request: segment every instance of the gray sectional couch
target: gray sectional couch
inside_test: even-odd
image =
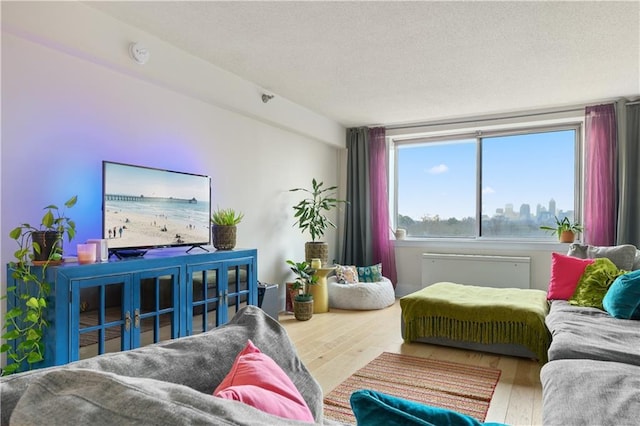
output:
[[[303,397],[318,424],[338,424],[322,419],[323,396],[321,388],[300,360],[286,332],[279,323],[255,306],[246,306],[228,324],[203,334],[177,339],[124,352],[107,354],[63,366],[31,371],[0,378],[0,425],[64,424],[119,425],[151,424],[158,425],[198,424],[235,425],[294,425],[309,424],[273,416],[245,404],[212,396],[213,391],[230,370],[236,356],[245,346],[249,338],[264,353],[270,356],[287,374]]]
[[[545,321],[553,338],[548,352],[549,362],[541,369],[541,380],[543,392],[543,425],[595,425],[640,425],[640,321],[614,318],[604,311],[596,308],[572,306],[567,301],[551,301],[550,311]],[[630,266],[622,269],[638,269],[640,257],[636,251]],[[597,257],[609,257],[601,250]],[[576,250],[570,250],[569,254],[575,255]],[[592,254],[599,250],[593,249]]]

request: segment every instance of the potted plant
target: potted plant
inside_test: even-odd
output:
[[[18,249],[14,253],[14,260],[9,262],[10,272],[15,284],[7,288],[7,292],[2,298],[7,300],[7,311],[4,316],[4,332],[1,338],[6,342],[0,346],[0,352],[6,353],[7,365],[2,372],[3,376],[20,370],[25,363],[30,366],[43,360],[45,354],[43,341],[45,329],[48,325],[46,318],[47,299],[50,292],[50,285],[46,280],[46,268],[51,265],[59,264],[62,260],[62,246],[65,235],[70,242],[76,234],[75,222],[66,216],[66,211],[52,204],[45,207],[46,212],[37,227],[25,222],[12,230],[9,235],[18,243]],[[77,201],[77,196],[73,196],[63,205],[67,208],[73,207]],[[35,265],[40,267],[36,269],[31,268]]]
[[[336,229],[336,225],[327,218],[326,213],[337,207],[341,203],[346,203],[346,201],[335,198],[335,191],[338,186],[323,187],[323,182],[319,182],[314,178],[312,182],[311,190],[303,188],[295,188],[290,190],[291,192],[300,191],[305,192],[311,196],[302,200],[293,207],[297,219],[294,225],[298,225],[302,232],[308,231],[311,236],[312,241],[305,244],[305,258],[307,262],[314,258],[320,258],[323,266],[328,263],[328,243],[316,240],[323,236],[326,229],[330,226]]]
[[[572,243],[575,239],[575,234],[583,231],[583,227],[577,222],[571,222],[567,216],[560,220],[556,215],[555,218],[556,225],[555,227],[543,225],[539,228],[546,231],[550,231],[552,235],[557,234],[560,242],[563,243]]]
[[[237,225],[242,221],[244,214],[236,211],[233,209],[218,209],[213,212],[211,217],[213,244],[217,250],[231,250],[236,246]]]
[[[293,301],[295,318],[302,321],[311,319],[313,312],[313,296],[310,292],[310,286],[317,284],[318,278],[315,274],[315,269],[311,268],[310,264],[305,261],[303,262],[295,262],[291,260],[286,260],[287,264],[289,265],[291,270],[296,276],[296,278],[293,284],[293,289],[298,291]]]

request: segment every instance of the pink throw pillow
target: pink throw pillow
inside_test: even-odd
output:
[[[585,269],[588,265],[594,262],[594,259],[582,259],[564,255],[557,253],[552,253],[551,274],[547,295],[547,300],[568,300],[572,296]]]
[[[238,354],[230,371],[214,392],[213,396],[239,401],[252,406],[266,412],[280,417],[314,423],[315,421],[311,412],[303,398],[289,377],[268,355],[264,354],[249,340],[245,348]]]

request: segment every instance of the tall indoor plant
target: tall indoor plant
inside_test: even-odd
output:
[[[310,286],[316,284],[318,280],[318,276],[315,275],[315,269],[311,268],[310,264],[305,261],[301,262],[295,262],[291,260],[286,260],[287,264],[289,265],[292,272],[296,275],[296,279],[293,284],[292,288],[299,292],[295,296],[293,301],[295,318],[299,320],[309,320],[313,314],[313,296],[310,291]]]
[[[212,213],[211,222],[213,224],[212,231],[213,244],[216,249],[221,250],[232,250],[236,246],[237,226],[242,220],[245,214],[236,211],[233,209],[218,209]]]
[[[309,232],[312,241],[305,244],[305,258],[307,263],[314,258],[320,258],[324,267],[328,262],[328,243],[316,240],[322,237],[329,226],[336,228],[336,225],[325,215],[341,204],[347,201],[335,198],[337,186],[323,187],[323,182],[319,182],[314,178],[312,181],[311,189],[299,188],[290,189],[291,192],[301,191],[306,192],[309,196],[293,206],[295,213],[294,217],[297,219],[294,225],[298,225],[302,232]]]
[[[45,352],[43,340],[45,330],[48,325],[46,318],[47,298],[50,292],[50,285],[46,279],[46,270],[48,266],[62,262],[62,248],[65,235],[70,242],[76,234],[75,222],[66,216],[66,211],[52,204],[45,207],[46,211],[38,227],[25,222],[12,230],[9,235],[18,243],[18,249],[14,253],[14,260],[9,263],[10,271],[14,285],[7,287],[7,292],[2,298],[7,300],[7,311],[4,316],[4,332],[1,339],[5,341],[0,347],[0,352],[6,353],[7,365],[2,372],[2,376],[18,371],[25,364],[30,366],[43,360]],[[74,196],[65,202],[64,206],[69,209],[76,204],[78,196]],[[35,270],[32,266],[39,266]]]

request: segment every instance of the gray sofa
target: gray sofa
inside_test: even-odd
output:
[[[636,425],[640,423],[640,321],[617,319],[597,308],[572,306],[567,301],[551,301],[550,310],[545,322],[553,338],[548,352],[549,362],[540,370],[543,395],[543,424],[548,425]],[[639,252],[633,247],[626,250],[626,264],[618,266],[624,270],[638,269],[640,265]],[[590,249],[592,257],[608,257],[606,250]],[[585,253],[582,247],[576,250],[570,249],[569,254]],[[622,259],[613,254],[611,260],[618,265]]]
[[[286,372],[302,395],[318,424],[339,424],[322,419],[323,395],[319,385],[299,359],[292,343],[282,326],[255,306],[246,306],[228,324],[203,334],[173,340],[129,351],[102,355],[63,366],[31,371],[0,378],[1,425],[48,424],[90,424],[94,425],[133,424],[174,425],[178,424],[293,425],[308,424],[271,415],[239,402],[213,397],[212,392],[230,370],[236,356],[245,346],[249,338],[263,353],[268,355]]]

